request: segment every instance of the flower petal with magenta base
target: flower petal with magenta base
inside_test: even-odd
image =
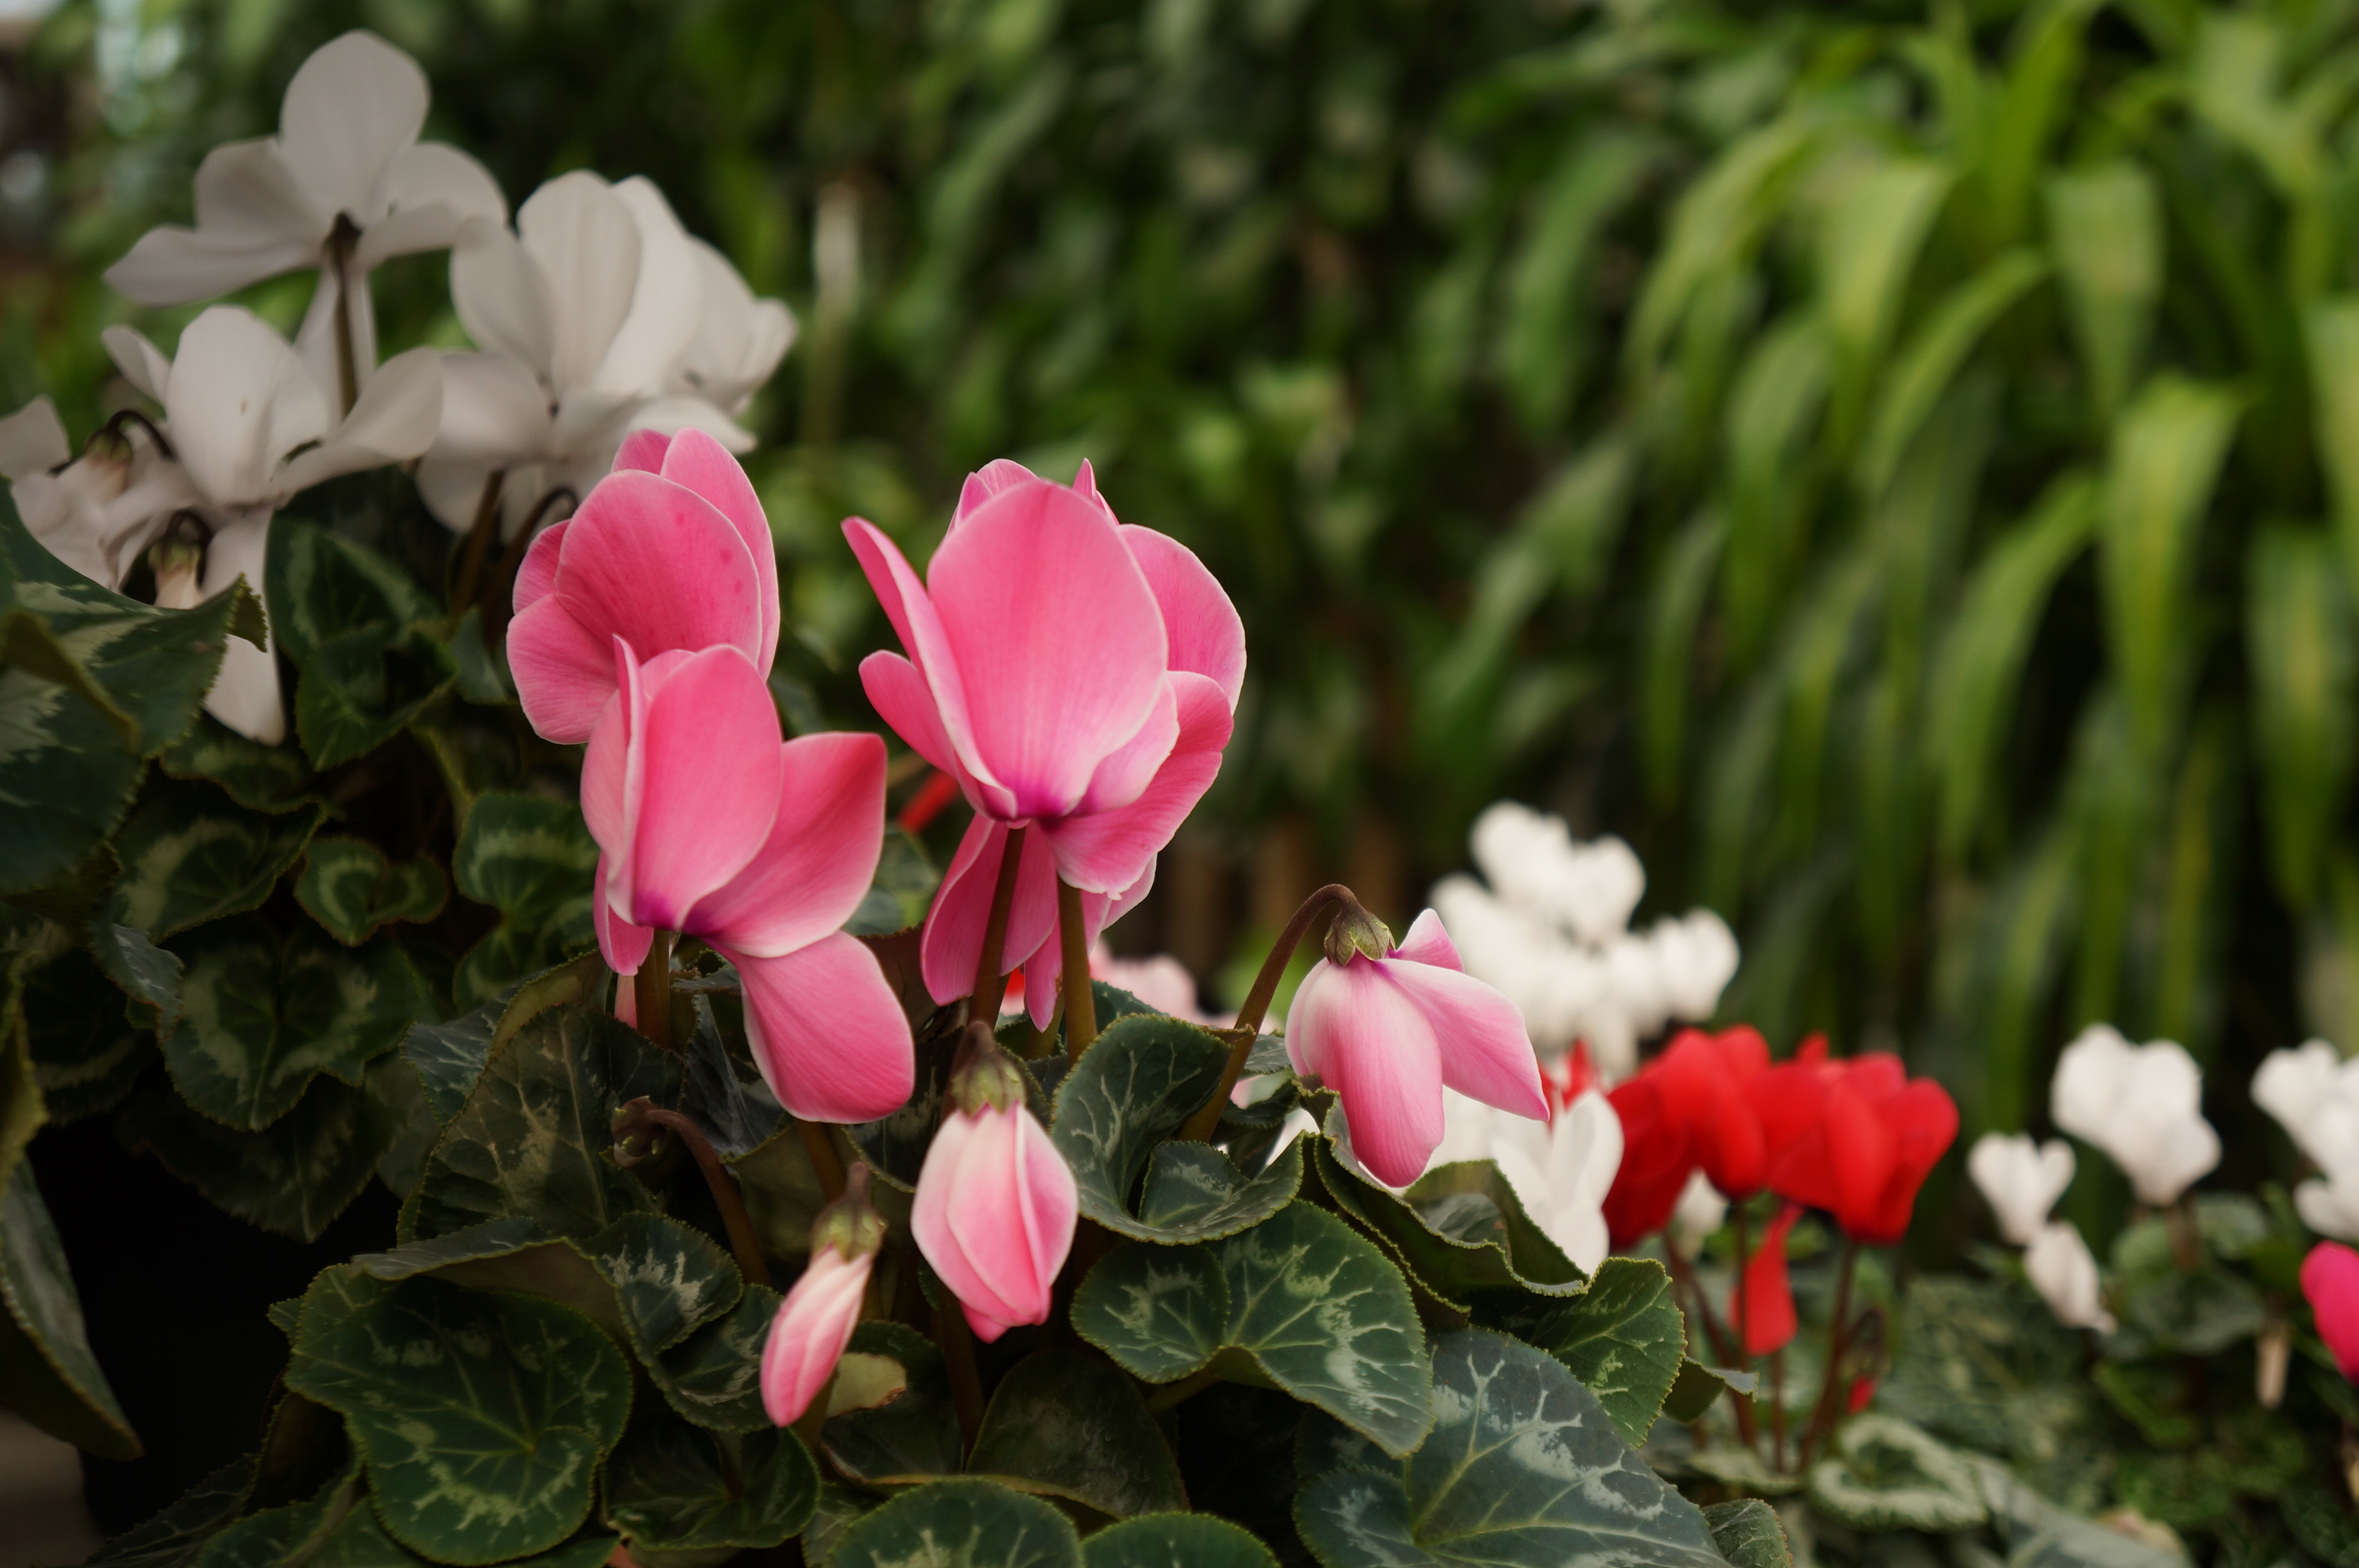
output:
[[[1129,887],[1170,839],[1217,776],[1233,722],[1218,689],[1203,677],[1181,674],[1168,677],[1178,700],[1179,736],[1151,783],[1134,801],[1120,808],[1042,822],[1037,829],[1054,849],[1059,873],[1069,884],[1090,891],[1112,892]]]
[[[1035,1027],[1046,1029],[1060,1000],[1062,970],[1061,911],[1046,937],[1024,962],[1025,995],[1029,1017]],[[1145,897],[1154,885],[1156,862],[1150,858],[1144,871],[1130,886],[1114,894],[1084,892],[1082,895],[1085,948],[1095,946],[1101,933]]]
[[[609,968],[623,977],[635,976],[652,948],[653,929],[635,925],[614,913],[609,901],[607,883],[607,856],[600,855],[593,881],[593,925],[601,952]],[[631,989],[627,986],[621,989],[625,994]]]
[[[1452,969],[1396,958],[1382,962],[1382,974],[1415,1001],[1438,1045],[1442,1083],[1457,1092],[1516,1115],[1545,1123],[1549,1110],[1521,1011],[1506,996],[1483,982]]]
[[[2305,1258],[2299,1275],[2303,1293],[2312,1308],[2317,1330],[2345,1379],[2359,1382],[2359,1253],[2342,1244],[2330,1241],[2318,1243]]]
[[[1463,962],[1437,912],[1429,908],[1418,916],[1400,943],[1389,955],[1391,958],[1463,973]]]
[[[723,887],[699,901],[686,917],[684,927],[712,941],[756,957],[771,957],[797,949],[842,926],[857,908],[874,880],[884,832],[886,752],[882,738],[867,733],[831,732],[800,737],[781,747],[781,784],[770,831],[754,859]]]
[[[787,1110],[807,1120],[854,1123],[882,1119],[905,1104],[914,1086],[914,1046],[908,1022],[872,952],[858,939],[839,932],[782,957],[760,957],[714,946],[739,969],[750,1045],[765,1081]]]
[[[980,961],[992,903],[1009,831],[1006,825],[979,815],[972,820],[928,914],[921,940],[921,968],[929,994],[940,1004],[970,994]],[[1055,868],[1048,847],[1038,831],[1027,833],[1002,950],[1002,973],[1012,971],[1056,929]]]
[[[1168,669],[1204,676],[1219,687],[1233,710],[1238,698],[1247,664],[1243,623],[1229,596],[1194,552],[1159,532],[1138,525],[1123,525],[1119,532],[1147,580],[1162,612],[1169,643]]]
[[[1143,574],[1104,514],[1065,487],[1037,481],[995,495],[941,544],[929,568],[927,590],[962,684],[962,704],[940,701],[944,730],[981,781],[1004,785],[1013,797],[1009,819],[1065,815],[1082,799],[1098,763],[1130,740],[1149,719],[1161,692],[1168,648],[1159,611]],[[940,699],[943,686],[914,602],[908,607],[920,641],[917,660]]]
[[[1417,1180],[1443,1132],[1441,1049],[1424,1009],[1375,961],[1363,960],[1331,968],[1319,985],[1299,990],[1287,1022],[1289,1042],[1301,1035],[1327,1083],[1342,1098],[1354,1152],[1369,1171],[1388,1185],[1404,1188]]]
[[[777,812],[784,765],[777,719],[767,689],[749,659],[734,646],[723,645],[687,656],[669,671],[649,674],[645,718],[629,744],[644,770],[640,796],[630,810],[631,859],[614,869],[621,912],[642,925],[680,930],[695,903],[735,878],[764,847]]]

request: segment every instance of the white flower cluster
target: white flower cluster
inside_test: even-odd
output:
[[[419,140],[429,107],[428,81],[414,60],[370,33],[351,31],[310,55],[288,86],[277,135],[214,147],[194,178],[195,227],[158,226],[105,275],[109,283],[142,305],[186,304],[305,268],[319,279],[293,344],[245,309],[214,305],[186,328],[172,357],[127,327],[109,329],[104,341],[125,378],[160,410],[160,421],[119,418],[78,458],[48,397],[0,421],[0,469],[26,525],[60,561],[114,589],[150,549],[160,604],[187,608],[244,578],[259,590],[270,517],[300,490],[343,473],[413,459],[425,503],[454,531],[494,524],[510,539],[530,520],[554,521],[603,473],[632,430],[701,427],[738,452],[755,442],[734,420],[793,342],[795,321],[782,302],[756,298],[718,251],[687,235],[653,184],[573,172],[546,183],[508,222],[506,200],[487,170],[461,150]],[[369,273],[388,257],[450,248],[452,305],[479,351],[414,350],[379,363]],[[225,723],[266,743],[283,740],[286,721],[272,654],[234,641],[206,706]]]
[[[1549,1059],[1582,1039],[1606,1081],[1617,1081],[1636,1070],[1637,1043],[1673,1022],[1709,1020],[1738,965],[1738,945],[1723,921],[1708,909],[1658,921],[1642,935],[1627,927],[1645,888],[1645,871],[1628,845],[1614,836],[1575,843],[1562,819],[1505,801],[1487,808],[1472,830],[1473,855],[1489,885],[1461,874],[1438,883],[1430,898],[1473,975],[1501,990],[1521,1009],[1536,1048]]]
[[[2302,1152],[2324,1174],[2299,1183],[2293,1195],[2299,1217],[2314,1232],[2347,1242],[2359,1242],[2359,1060],[2347,1061],[2325,1040],[2312,1040],[2297,1049],[2275,1051],[2266,1059],[2252,1082],[2252,1099],[2281,1123]]]
[[[2060,1139],[2037,1145],[2027,1134],[1984,1133],[1969,1152],[1969,1172],[1996,1215],[2003,1237],[2009,1242],[2025,1248],[2025,1272],[2061,1324],[2110,1331],[2115,1324],[2103,1304],[2102,1281],[2096,1263],[2076,1225],[2050,1218],[2049,1214],[2071,1180],[2076,1163],[2071,1147]]]

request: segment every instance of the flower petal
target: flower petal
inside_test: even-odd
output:
[[[1519,1010],[1497,990],[1456,970],[1397,957],[1374,961],[1384,977],[1408,995],[1422,1013],[1439,1046],[1441,1081],[1460,1093],[1519,1116],[1545,1123],[1549,1113],[1537,1063]]]
[[[781,615],[774,540],[765,513],[744,469],[721,443],[701,428],[683,428],[671,438],[663,456],[662,475],[703,498],[736,528],[756,568],[762,620],[761,643],[754,654],[757,667],[766,676],[776,654]]]
[[[885,817],[886,750],[881,737],[866,733],[829,731],[787,741],[781,749],[783,770],[777,813],[766,839],[754,860],[723,887],[704,898],[686,915],[686,927],[709,940],[756,957],[773,957],[799,948],[841,927],[857,908],[873,882],[881,850]]]
[[[929,994],[940,1004],[971,994],[980,957],[1009,828],[980,814],[972,820],[928,914],[921,942],[921,968]],[[1012,971],[1054,931],[1056,920],[1055,872],[1051,852],[1038,832],[1027,832],[1002,949],[1002,973]]]
[[[451,247],[463,224],[472,219],[505,226],[508,215],[506,199],[483,164],[458,148],[436,142],[408,146],[395,156],[386,173],[386,212],[365,229],[354,252],[354,265],[364,272],[394,256]]]
[[[163,402],[176,451],[190,479],[211,502],[223,506],[263,502],[270,493],[270,478],[280,459],[296,447],[326,437],[335,421],[329,402],[287,341],[251,312],[237,307],[215,306],[205,310],[181,334]]]
[[[522,254],[535,265],[549,330],[546,360],[531,362],[548,374],[552,391],[560,396],[589,384],[632,308],[634,287],[641,266],[641,234],[631,210],[598,175],[576,169],[544,183],[517,211],[516,226]],[[525,286],[512,283],[506,287],[511,295]],[[475,330],[463,308],[461,319]]]
[[[561,520],[542,529],[533,539],[519,567],[512,597],[513,611],[519,612],[545,597],[554,589],[561,542],[571,520]]]
[[[653,947],[653,929],[635,925],[614,913],[608,895],[607,857],[601,853],[593,880],[593,925],[601,953],[608,967],[622,978],[635,976]],[[618,1002],[634,992],[632,986],[618,987]],[[636,1024],[635,1013],[624,1021]]]
[[[288,495],[330,478],[419,457],[432,444],[440,421],[442,391],[440,355],[430,348],[411,349],[376,367],[346,417],[317,445],[289,460],[272,481],[273,494]]]
[[[1246,666],[1245,638],[1241,620],[1226,591],[1193,552],[1160,532],[1136,525],[1122,525],[1120,534],[1146,577],[1161,611],[1169,642],[1168,668],[1204,676],[1221,689],[1233,710],[1238,699]]]
[[[315,209],[329,215],[342,211],[364,228],[383,213],[388,170],[397,154],[416,142],[425,120],[429,94],[426,74],[412,59],[371,33],[355,28],[313,51],[293,75],[282,103],[278,140],[287,163]]]
[[[671,439],[670,434],[645,428],[632,431],[621,443],[612,466],[614,470],[636,470],[661,473]]]
[[[621,395],[643,396],[661,388],[679,363],[697,330],[703,308],[701,274],[685,232],[658,189],[644,176],[633,176],[612,186],[612,196],[630,214],[637,237],[637,259],[629,307],[589,382],[594,387]]]
[[[1089,891],[1116,891],[1129,886],[1169,842],[1216,778],[1233,722],[1226,702],[1208,679],[1177,673],[1167,678],[1178,699],[1179,737],[1148,786],[1136,799],[1120,808],[1041,823],[1038,828],[1055,849],[1060,873],[1069,884]]]
[[[868,654],[859,667],[863,686],[879,717],[908,744],[934,767],[966,784],[965,775],[941,729],[932,693],[917,669],[905,656],[882,650]]]
[[[13,481],[46,472],[71,460],[72,450],[53,401],[46,395],[38,395],[15,414],[0,419],[0,475]]]
[[[644,770],[639,799],[629,808],[630,855],[615,867],[619,903],[625,914],[641,925],[678,930],[696,903],[724,885],[751,861],[766,842],[777,812],[784,766],[778,723],[766,687],[742,652],[723,645],[683,656],[667,671],[658,660],[647,667],[650,687],[644,720],[629,741],[635,762]]]
[[[1032,470],[1012,459],[998,459],[970,473],[964,481],[949,526],[954,530],[984,503],[1003,492],[1038,479]]]
[[[1423,1007],[1372,961],[1334,967],[1288,1014],[1288,1038],[1301,1033],[1326,1082],[1339,1093],[1350,1126],[1353,1151],[1368,1170],[1387,1184],[1402,1188],[1417,1181],[1444,1131],[1441,1094],[1443,1076],[1440,1047]]]
[[[1147,719],[1126,743],[1100,762],[1073,813],[1078,816],[1117,810],[1135,802],[1153,780],[1178,741],[1180,730],[1178,698],[1171,676],[1167,676]]]
[[[170,305],[217,296],[299,267],[316,266],[334,213],[315,211],[273,137],[218,145],[204,157],[194,180],[196,229],[167,225],[151,229],[103,276],[109,286],[142,305]]]
[[[905,1105],[914,1087],[914,1045],[908,1022],[874,953],[858,939],[838,931],[792,953],[765,957],[717,947],[740,971],[749,1043],[765,1081],[782,1105],[795,1116],[810,1120],[853,1124],[880,1119]]]
[[[266,646],[259,649],[241,636],[228,637],[223,662],[203,705],[213,717],[248,739],[273,746],[286,739],[287,720],[275,655],[275,638],[266,633]],[[199,591],[208,600],[228,589],[241,576],[258,595],[261,590],[267,548],[268,516],[232,523],[218,530],[208,546]]]
[[[1389,957],[1463,973],[1464,963],[1435,909],[1429,908],[1421,912]]]

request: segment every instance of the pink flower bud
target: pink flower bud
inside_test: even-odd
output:
[[[765,1408],[775,1425],[787,1426],[798,1420],[825,1389],[859,1322],[863,1298],[875,1259],[873,1250],[848,1258],[832,1245],[815,1248],[807,1269],[783,1300],[762,1353],[761,1387]]]
[[[1072,1173],[1019,1097],[999,1105],[979,1097],[973,1109],[954,1108],[945,1117],[927,1153],[916,1191],[910,1225],[923,1257],[960,1301],[974,1334],[988,1344],[1015,1325],[1046,1322],[1055,1281],[1070,1250],[1077,1218],[1077,1194]]]

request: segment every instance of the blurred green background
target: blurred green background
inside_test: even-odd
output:
[[[835,529],[853,511],[927,550],[967,469],[1008,453],[1061,478],[1087,455],[1121,514],[1188,541],[1228,584],[1248,623],[1253,673],[1228,766],[1121,945],[1173,950],[1207,977],[1331,874],[1405,917],[1494,797],[1522,798],[1631,840],[1650,871],[1649,911],[1711,904],[1738,929],[1745,965],[1723,1008],[1786,1043],[1821,1028],[1848,1049],[1897,1045],[1960,1094],[1968,1130],[2042,1123],[2052,1053],[2086,1020],[2184,1041],[2209,1067],[2232,1180],[2260,1175],[2269,1149],[2242,1096],[2260,1053],[2316,1033],[2359,1044],[2359,849],[2351,821],[2359,474],[2359,7],[2347,0],[1828,4],[1797,0],[82,0],[6,34],[0,125],[0,408],[50,391],[79,434],[119,398],[97,331],[121,319],[171,333],[190,311],[141,317],[96,280],[151,222],[188,220],[189,176],[213,142],[270,130],[286,78],[317,43],[365,25],[419,57],[436,89],[430,132],[481,157],[516,201],[564,168],[653,176],[687,222],[799,314],[802,337],[750,416],[799,643],[784,663],[827,719],[873,725],[851,668],[890,636]],[[379,273],[385,343],[459,342],[436,255]],[[310,287],[298,276],[247,296],[290,326]]]

